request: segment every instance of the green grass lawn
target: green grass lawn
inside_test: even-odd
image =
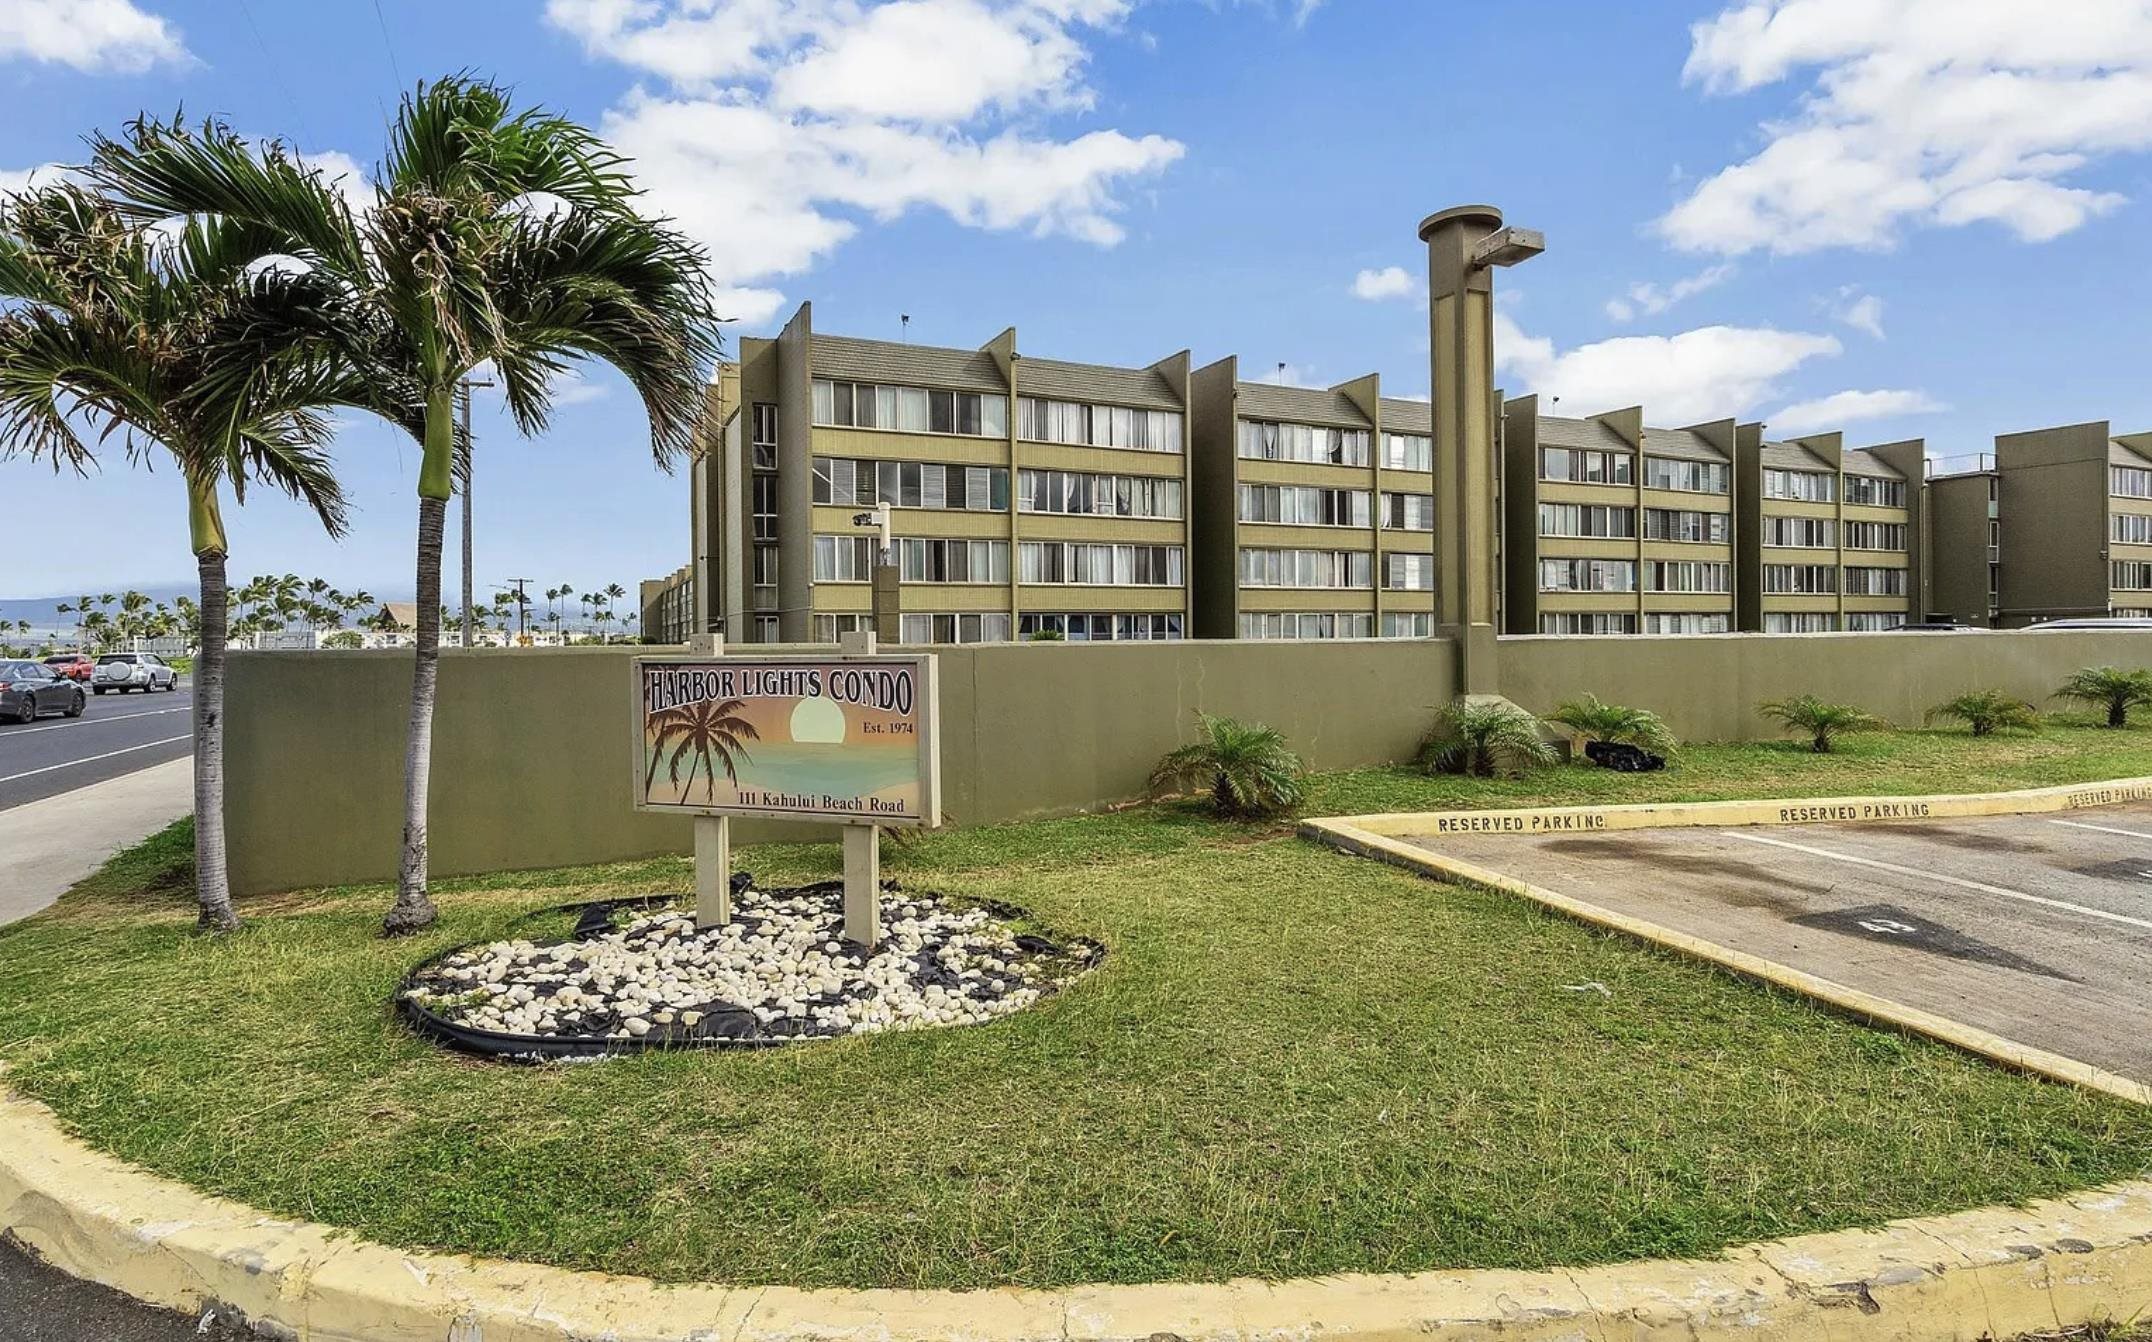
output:
[[[766,1053],[654,1055],[545,1070],[483,1064],[441,1053],[393,1023],[387,999],[408,967],[447,945],[502,935],[527,910],[586,894],[685,888],[680,859],[438,884],[441,927],[407,943],[376,939],[386,888],[302,892],[249,903],[247,931],[225,942],[190,936],[185,825],[120,858],[47,914],[0,931],[0,1048],[10,1085],[47,1102],[88,1141],[193,1186],[407,1247],[440,1247],[673,1279],[863,1286],[1060,1285],[1480,1266],[1533,1267],[1707,1252],[1737,1242],[2053,1194],[2152,1170],[2152,1110],[2009,1074],[1931,1043],[1865,1027],[1795,999],[1570,923],[1503,894],[1433,884],[1269,830],[1227,827],[1175,806],[928,835],[895,847],[886,868],[911,885],[1010,901],[1112,948],[1104,967],[1039,1007],[984,1028],[887,1035]],[[1991,741],[1918,733],[1866,737],[1832,758],[1768,746],[1699,748],[1661,777],[1561,767],[1516,783],[1472,783],[1371,769],[1316,779],[1316,810],[1859,791],[1960,790],[2152,773],[2152,732],[2068,730]],[[773,883],[831,874],[835,850],[771,845],[741,859]]]

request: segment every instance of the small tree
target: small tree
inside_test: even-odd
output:
[[[1153,797],[1198,785],[1207,786],[1218,814],[1239,818],[1259,818],[1298,806],[1305,794],[1302,760],[1287,748],[1283,734],[1265,725],[1243,723],[1231,718],[1198,713],[1202,738],[1163,757],[1150,776],[1149,788]]]
[[[339,629],[325,636],[321,641],[320,647],[327,649],[353,650],[363,647],[362,635],[357,631],[350,629]]]
[[[1889,725],[1881,719],[1854,706],[1826,702],[1813,695],[1800,695],[1788,699],[1767,701],[1759,705],[1759,712],[1765,717],[1778,722],[1787,729],[1809,735],[1813,753],[1830,753],[1837,737],[1846,733],[1879,729]]]
[[[1545,720],[1565,727],[1589,741],[1629,744],[1664,757],[1678,753],[1679,741],[1658,715],[1647,710],[1603,702],[1589,693],[1563,704]]]
[[[2041,724],[2040,716],[2033,705],[1997,690],[1990,689],[1967,692],[1930,708],[1924,718],[1931,723],[1939,719],[1961,722],[1970,727],[1972,736],[1986,736],[2002,729],[2037,730]]]
[[[1460,697],[1438,711],[1434,724],[1420,746],[1418,761],[1426,771],[1458,773],[1486,777],[1523,772],[1532,765],[1554,762],[1556,753],[1541,737],[1541,721],[1517,705],[1501,699]]]
[[[2053,697],[2103,707],[2106,711],[2106,725],[2111,728],[2125,727],[2129,708],[2152,703],[2152,673],[2142,669],[2125,670],[2109,666],[2083,668],[2074,673],[2058,688]]]

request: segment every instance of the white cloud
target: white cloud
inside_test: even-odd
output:
[[[1411,297],[1420,291],[1410,272],[1399,266],[1392,266],[1381,269],[1362,269],[1356,274],[1351,291],[1356,298],[1372,301]]]
[[[1813,359],[1841,354],[1843,345],[1831,335],[1711,325],[1670,336],[1625,336],[1560,351],[1549,338],[1530,336],[1499,308],[1494,315],[1496,364],[1511,394],[1530,392],[1562,399],[1564,413],[1594,413],[1641,403],[1654,423],[1689,423],[1751,414],[1758,406],[1781,395],[1778,380]]]
[[[0,169],[0,192],[17,193],[27,190],[33,186],[54,185],[66,179],[68,174],[60,164],[45,164],[27,169],[17,170]]]
[[[1610,299],[1605,306],[1606,313],[1616,322],[1627,322],[1639,315],[1657,315],[1688,298],[1718,286],[1737,273],[1737,267],[1731,263],[1719,263],[1663,286],[1652,282],[1631,283],[1624,298]]]
[[[1884,303],[1880,297],[1862,292],[1850,286],[1840,290],[1831,312],[1835,319],[1878,340],[1886,338],[1882,322]]]
[[[572,366],[553,378],[551,384],[552,402],[557,407],[571,406],[603,399],[609,394],[605,385],[592,381],[582,369]]]
[[[47,64],[63,64],[82,72],[140,73],[160,63],[180,64],[192,60],[176,31],[162,18],[144,11],[128,0],[7,0],[0,8],[0,60],[21,58]]]
[[[1869,390],[1848,390],[1790,405],[1768,417],[1772,433],[1797,434],[1832,429],[1857,421],[1945,411],[1950,407],[1919,391],[1908,389]]]
[[[671,88],[634,90],[605,116],[604,132],[628,155],[657,207],[709,248],[725,314],[758,325],[780,309],[785,296],[766,282],[807,270],[858,231],[861,216],[885,223],[917,208],[937,209],[964,226],[1071,238],[1102,247],[1121,242],[1126,188],[1176,163],[1185,148],[1167,137],[1098,129],[1067,137],[1045,133],[1044,120],[1090,109],[1085,30],[1110,27],[1126,15],[1130,0],[548,0],[547,18],[595,54],[642,69]]]
[[[1837,246],[1888,248],[1908,227],[1997,223],[2027,242],[2051,240],[2124,203],[2121,195],[2069,183],[2070,176],[2106,156],[2152,149],[2152,0],[2070,0],[2062,9],[2016,0],[1745,0],[1696,25],[1684,77],[1714,93],[1743,93],[1815,68],[1815,82],[1791,116],[1763,124],[1764,148],[1702,181],[1657,224],[1663,236],[1681,248],[1732,255],[1762,248],[1786,255]]]

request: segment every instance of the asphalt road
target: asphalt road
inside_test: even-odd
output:
[[[0,1241],[0,1342],[237,1342],[254,1334],[214,1318],[203,1320],[146,1307],[113,1290],[73,1278],[45,1265],[14,1244]]]
[[[191,755],[193,689],[184,679],[176,692],[89,694],[85,716],[73,720],[55,715],[41,718],[33,725],[0,723],[0,811],[152,766]]]

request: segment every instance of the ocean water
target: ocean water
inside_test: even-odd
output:
[[[738,762],[742,786],[798,793],[863,796],[917,782],[916,752],[910,748],[862,749],[855,746],[752,742],[748,744],[749,758]],[[658,800],[670,793],[665,766],[661,763],[652,789]],[[698,760],[692,799],[702,798],[706,779]],[[720,764],[717,793],[722,799],[728,790]],[[681,762],[683,782],[690,761]]]

